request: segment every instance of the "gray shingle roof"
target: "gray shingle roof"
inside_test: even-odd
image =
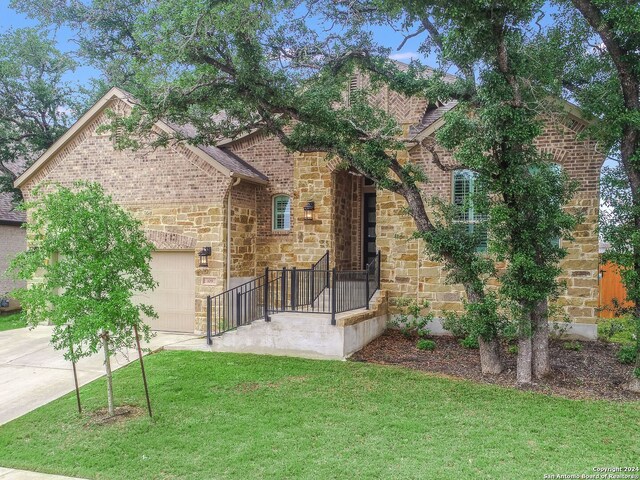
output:
[[[455,99],[445,103],[438,106],[437,108],[427,109],[420,123],[415,125],[411,126],[409,132],[411,136],[417,135],[442,117],[446,113],[456,106],[458,103]]]
[[[11,193],[0,193],[0,223],[5,222],[18,223],[16,222],[22,223],[26,221],[26,216],[25,212],[15,210],[12,202],[13,198]],[[14,162],[6,165],[7,168],[17,175],[19,175],[26,169],[27,163],[25,159],[19,159]]]
[[[15,210],[12,203],[12,195],[8,193],[0,193],[0,224],[4,222],[18,223],[22,223],[26,221],[26,216],[25,212]]]
[[[245,177],[252,178],[263,181],[268,181],[268,177],[250,164],[235,154],[225,148],[203,145],[196,146],[206,153],[224,167],[234,173],[240,174]],[[174,130],[188,138],[193,138],[198,134],[196,129],[192,124],[180,125],[169,122],[165,122]]]

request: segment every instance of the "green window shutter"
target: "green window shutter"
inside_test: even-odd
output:
[[[274,197],[273,202],[273,212],[272,216],[273,220],[273,230],[291,230],[291,200],[289,196],[285,195],[279,195]]]
[[[453,203],[458,209],[457,220],[464,221],[469,221],[471,213],[469,206],[469,196],[471,192],[472,182],[472,177],[469,171],[465,170],[454,170],[453,195]]]
[[[480,253],[487,250],[487,228],[485,223],[486,219],[486,215],[477,213],[474,208],[473,203],[473,196],[476,192],[476,182],[477,174],[469,170],[455,170],[453,176],[453,203],[458,207],[459,211],[456,216],[458,221],[463,222],[467,224],[467,228],[470,233],[476,232],[480,232],[480,240],[477,249]]]

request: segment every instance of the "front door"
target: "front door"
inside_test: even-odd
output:
[[[363,269],[371,262],[376,255],[377,251],[376,246],[376,192],[364,193],[364,209],[363,216],[364,220],[363,231]]]

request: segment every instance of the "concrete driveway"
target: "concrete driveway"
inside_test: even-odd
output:
[[[39,326],[33,330],[24,328],[0,332],[0,425],[10,421],[75,389],[71,363],[63,359],[62,352],[55,351],[49,343],[53,327]],[[79,384],[85,384],[104,375],[103,356],[100,351],[98,354],[80,361],[77,366]],[[199,338],[194,335],[176,333],[158,332],[151,342],[142,346],[154,351],[169,345],[173,345]],[[137,351],[133,350],[124,354],[119,354],[112,358],[112,369],[120,368],[137,358]]]

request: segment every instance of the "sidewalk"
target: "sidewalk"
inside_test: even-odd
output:
[[[74,383],[71,363],[64,360],[62,352],[55,351],[49,342],[53,327],[39,326],[33,330],[23,328],[0,332],[0,426],[74,390]],[[103,356],[99,353],[90,357],[82,359],[77,365],[78,379],[81,386],[105,375]],[[148,344],[143,344],[143,348],[149,348],[152,352],[161,349],[168,345],[197,339],[197,335],[159,332]],[[136,350],[120,354],[112,358],[112,369],[116,370],[139,358]],[[0,475],[1,480],[6,478]]]
[[[0,480],[82,480],[75,477],[70,477],[46,474],[40,473],[21,470],[9,469],[0,467]]]

